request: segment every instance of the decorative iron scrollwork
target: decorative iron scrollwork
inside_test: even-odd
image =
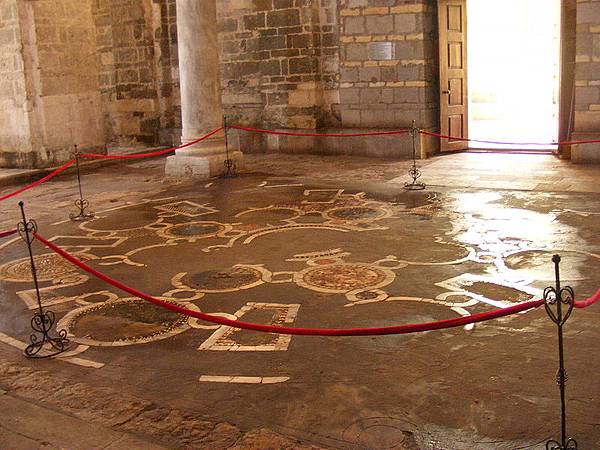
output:
[[[421,176],[421,171],[417,168],[416,155],[416,141],[419,135],[419,130],[416,126],[416,122],[417,121],[413,120],[411,128],[409,132],[412,138],[412,154],[413,166],[409,171],[409,175],[412,179],[412,182],[404,185],[405,189],[410,190],[423,190],[427,187],[424,183],[417,181]]]
[[[86,212],[86,210],[89,206],[89,201],[83,198],[81,179],[80,166],[80,153],[77,145],[74,145],[75,150],[73,155],[75,159],[76,163],[77,182],[78,182],[79,199],[77,199],[74,203],[78,210],[78,211],[70,214],[69,216],[72,221],[82,221],[90,219],[94,217],[94,213]]]
[[[547,314],[557,327],[558,337],[559,363],[559,368],[556,375],[556,381],[560,389],[561,409],[561,442],[554,440],[547,441],[546,446],[546,450],[577,450],[578,446],[575,439],[566,437],[566,410],[565,389],[568,375],[565,369],[564,360],[563,327],[571,315],[573,311],[575,295],[573,289],[569,286],[561,288],[560,277],[560,263],[561,259],[560,255],[554,255],[552,259],[555,267],[555,279],[556,283],[555,287],[547,287],[544,291],[544,305]]]
[[[44,310],[41,300],[39,285],[32,247],[33,242],[38,229],[36,222],[32,220],[27,220],[24,209],[24,204],[21,200],[19,204],[21,210],[22,222],[18,223],[17,228],[20,235],[27,245],[30,259],[31,270],[37,298],[38,308],[31,320],[31,327],[33,332],[30,336],[30,343],[23,352],[29,358],[48,358],[59,354],[67,350],[70,344],[68,339],[66,330],[59,330],[56,337],[52,336],[50,333],[55,321],[55,314],[49,310]],[[46,352],[40,353],[46,347]]]

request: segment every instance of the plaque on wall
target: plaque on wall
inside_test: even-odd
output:
[[[393,47],[392,42],[373,42],[369,44],[368,48],[369,54],[369,58],[373,60],[393,60]]]

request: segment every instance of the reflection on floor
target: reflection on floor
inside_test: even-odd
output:
[[[231,180],[219,180],[202,188],[181,186],[98,212],[94,219],[77,224],[65,221],[44,226],[40,233],[94,267],[134,287],[175,304],[233,319],[266,324],[342,328],[416,323],[465,316],[536,299],[553,280],[552,253],[563,255],[563,279],[582,295],[591,294],[599,282],[600,256],[596,215],[600,214],[600,200],[570,194],[568,206],[559,196],[541,193],[446,190],[407,193],[397,189],[384,197],[347,188],[308,185],[297,180],[244,176]],[[330,438],[370,448],[438,448],[451,442],[458,448],[473,448],[474,443],[496,436],[495,448],[533,445],[553,433],[554,401],[539,400],[552,392],[552,386],[522,388],[543,376],[551,379],[554,363],[551,355],[540,361],[538,350],[552,352],[552,328],[539,311],[461,329],[403,337],[339,340],[268,335],[209,324],[172,313],[130,297],[83,274],[57,256],[36,245],[36,260],[43,304],[52,308],[75,344],[72,352],[60,360],[96,369],[135,391],[139,385],[174,371],[188,390],[192,380],[206,387],[206,404],[219,403],[210,414],[256,425],[218,386],[234,385],[244,389],[244,400],[262,404],[267,394],[283,403],[264,414],[261,420],[280,429],[292,428]],[[0,243],[0,278],[5,295],[1,308],[10,318],[1,322],[0,341],[19,347],[27,338],[26,322],[37,301],[22,243],[15,239]],[[591,328],[596,313],[582,317],[570,333],[599,334]],[[153,394],[176,399],[185,393],[177,388],[160,386]],[[341,414],[324,419],[322,405],[338,401]],[[453,403],[465,409],[463,417],[444,417],[442,410]],[[302,415],[300,405],[311,404],[322,426]],[[598,413],[587,399],[578,406],[582,418]],[[530,427],[514,418],[536,416]],[[471,382],[463,384],[469,370],[464,364],[474,365]],[[592,439],[600,439],[600,435],[581,424]],[[281,408],[287,408],[287,418],[281,419]],[[573,349],[573,365],[579,358]]]

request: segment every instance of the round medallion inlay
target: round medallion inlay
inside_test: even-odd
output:
[[[120,346],[138,344],[163,339],[185,331],[189,328],[188,317],[151,304],[143,300],[135,298],[127,298],[84,307],[74,311],[63,318],[61,325],[82,344],[104,346]]]
[[[261,280],[261,273],[257,270],[247,267],[236,267],[220,270],[215,270],[186,275],[183,280],[188,286],[192,287],[205,292],[243,289]]]
[[[177,238],[206,237],[213,236],[224,230],[224,226],[218,223],[208,222],[190,222],[192,223],[187,223],[175,225],[167,229],[166,233],[171,236]]]
[[[370,266],[358,264],[337,264],[333,265],[312,268],[305,272],[303,278],[304,283],[311,287],[319,288],[333,291],[346,292],[351,290],[360,289],[376,286],[383,282],[386,278],[386,274],[381,270]]]
[[[50,281],[70,275],[77,271],[76,267],[58,255],[53,253],[34,256],[34,261],[36,268],[38,280],[41,282]],[[0,266],[0,279],[16,282],[28,282],[33,281],[29,257],[10,262]],[[91,259],[88,255],[77,254],[76,257],[83,261],[87,261]]]

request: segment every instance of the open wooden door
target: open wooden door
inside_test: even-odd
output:
[[[438,0],[440,79],[440,118],[441,134],[464,138],[468,137],[468,105],[467,82],[467,17],[466,4],[467,0]],[[467,142],[441,138],[440,151],[449,151],[460,150],[468,148]]]

